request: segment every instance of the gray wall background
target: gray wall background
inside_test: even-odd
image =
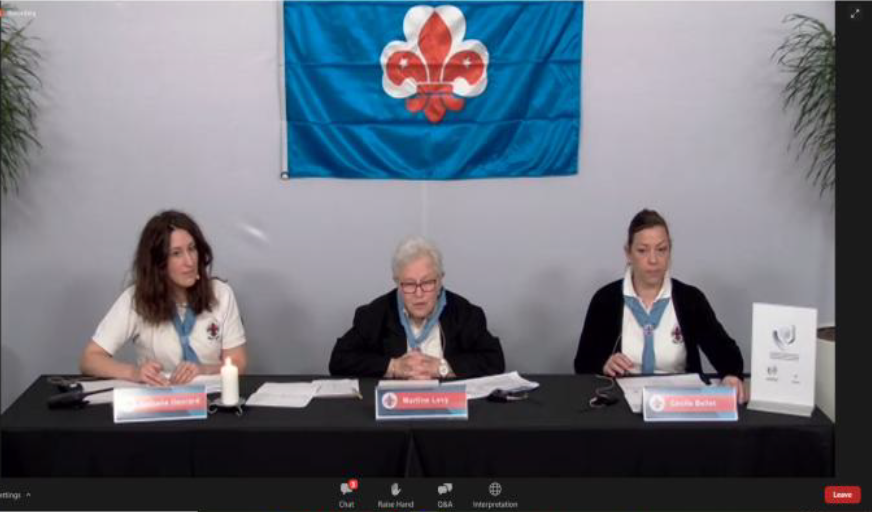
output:
[[[39,374],[76,372],[78,356],[98,323],[123,288],[139,231],[152,213],[170,207],[187,210],[199,221],[216,253],[215,272],[233,284],[246,322],[253,373],[324,373],[333,343],[350,325],[354,308],[391,288],[389,257],[401,236],[420,232],[437,240],[446,255],[447,285],[485,308],[492,331],[501,338],[511,371],[569,373],[589,299],[598,287],[623,274],[623,233],[632,215],[644,206],[658,208],[670,222],[675,242],[673,275],[701,287],[750,362],[751,304],[758,301],[817,307],[821,323],[834,320],[834,217],[831,199],[822,199],[803,175],[807,160],[788,150],[792,116],[782,112],[780,90],[786,80],[769,58],[788,30],[780,21],[793,11],[815,16],[834,26],[832,2],[588,2],[585,13],[583,61],[583,121],[579,175],[565,178],[495,180],[437,183],[378,181],[280,180],[280,120],[278,64],[279,11],[273,2],[39,2],[18,4],[35,14],[30,27],[44,56],[40,134],[43,145],[18,195],[2,198],[2,408],[7,407]]]

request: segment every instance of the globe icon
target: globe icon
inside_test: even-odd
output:
[[[502,489],[501,485],[497,482],[492,482],[489,486],[489,492],[492,496],[496,497],[500,495],[502,491]]]

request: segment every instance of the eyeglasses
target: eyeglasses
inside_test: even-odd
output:
[[[412,294],[416,293],[417,289],[420,288],[422,292],[431,292],[435,290],[437,285],[438,281],[437,279],[431,279],[419,283],[411,282],[401,282],[399,285],[401,290],[406,294]]]

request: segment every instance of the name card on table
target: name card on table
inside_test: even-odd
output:
[[[393,384],[389,386],[379,385],[375,390],[376,420],[441,419],[453,419],[468,420],[468,403],[465,385],[456,385],[448,384],[429,387],[413,386],[404,387]]]
[[[205,386],[201,385],[190,386],[131,388],[116,388],[113,392],[113,413],[115,423],[121,423],[202,419],[207,418],[207,400]]]
[[[654,387],[644,387],[643,392],[643,415],[645,421],[660,422],[703,421],[738,421],[738,413],[735,388],[729,387],[696,387],[692,388]]]
[[[756,303],[753,305],[752,332],[751,394],[748,409],[810,417],[815,407],[815,392],[817,309]]]

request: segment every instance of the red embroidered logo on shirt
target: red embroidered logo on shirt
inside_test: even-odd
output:
[[[208,337],[209,339],[214,341],[218,336],[220,330],[218,325],[214,322],[212,322],[206,329],[209,336]]]
[[[683,338],[682,333],[679,326],[677,326],[673,329],[672,334],[672,339],[673,343],[678,344],[680,344],[684,342]]]

